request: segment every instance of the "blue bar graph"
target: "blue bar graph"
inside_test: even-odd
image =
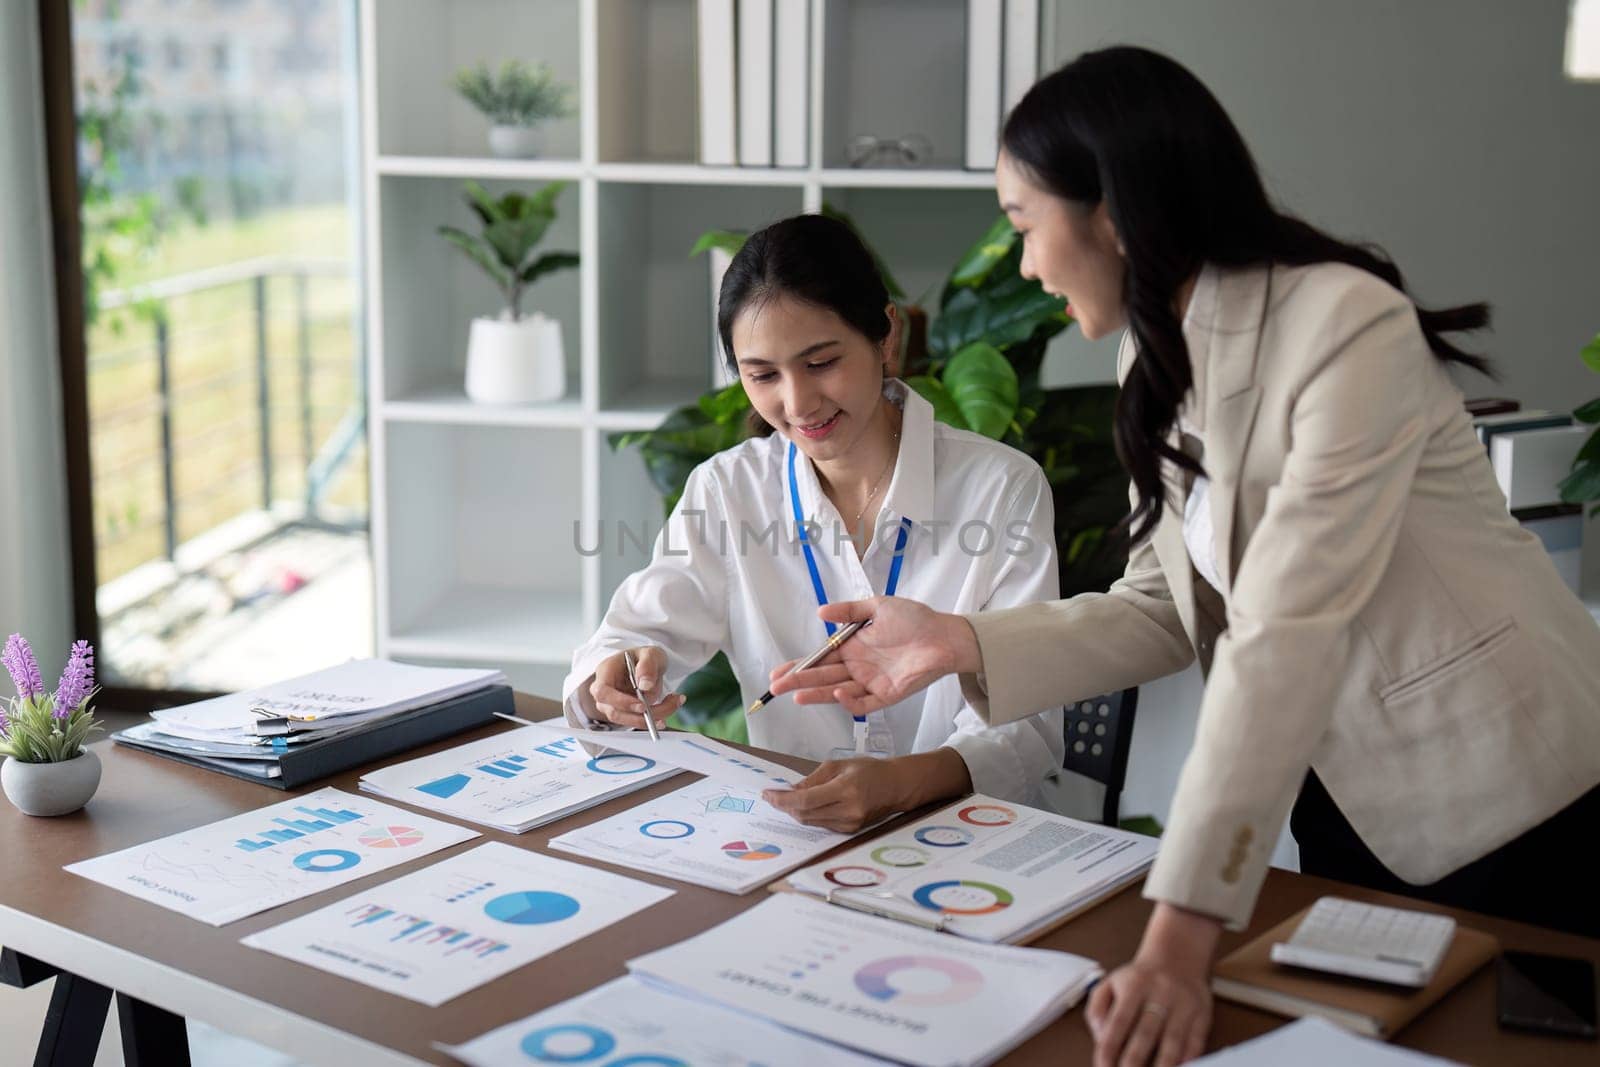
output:
[[[276,844],[301,838],[308,835],[363,818],[362,814],[346,810],[335,810],[297,806],[293,810],[312,817],[308,819],[293,819],[275,818],[271,820],[284,829],[267,829],[258,834],[259,840],[245,838],[236,840],[236,848],[249,853],[272,847]]]
[[[516,777],[516,773],[500,769],[496,764],[481,765],[477,769],[487,774],[504,779],[510,779]]]

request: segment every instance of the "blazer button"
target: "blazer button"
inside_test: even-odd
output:
[[[1235,838],[1236,844],[1240,847],[1248,846],[1254,839],[1253,830],[1248,826],[1239,828]]]
[[[1224,882],[1231,885],[1237,883],[1241,876],[1240,868],[1236,865],[1230,865],[1221,872],[1221,877]]]

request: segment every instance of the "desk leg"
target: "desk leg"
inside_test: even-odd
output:
[[[185,1021],[182,1017],[119,992],[116,996],[125,1067],[191,1067]]]
[[[34,1063],[35,1067],[93,1067],[109,1006],[111,989],[66,972],[60,972],[56,979]]]

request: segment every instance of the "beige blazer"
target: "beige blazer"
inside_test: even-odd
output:
[[[1125,574],[1108,593],[971,616],[986,673],[961,679],[967,697],[993,724],[1154,679],[1199,659],[1207,679],[1198,725],[1146,895],[1220,917],[1235,929],[1247,923],[1275,842],[1309,765],[1382,863],[1409,883],[1426,884],[1482,856],[1552,815],[1600,782],[1600,627],[1560,580],[1540,542],[1512,519],[1455,386],[1427,346],[1407,297],[1365,272],[1341,265],[1201,272],[1183,327],[1196,377],[1186,414],[1203,441],[1223,601],[1195,574],[1181,532],[1187,481],[1176,477],[1158,529],[1132,551]],[[1125,337],[1119,377],[1132,363],[1132,344]]]

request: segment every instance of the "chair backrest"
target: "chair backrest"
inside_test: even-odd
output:
[[[1116,693],[1071,703],[1064,708],[1065,769],[1103,783],[1106,789],[1101,822],[1111,826],[1117,825],[1120,794],[1124,784],[1137,704],[1138,691],[1135,686]]]

